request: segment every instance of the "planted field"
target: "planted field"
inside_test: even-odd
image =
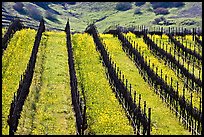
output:
[[[156,66],[158,69],[158,75],[161,75],[161,71],[159,70],[163,69],[162,70],[163,79],[167,74],[167,82],[170,86],[170,79],[172,76],[173,80],[172,86],[173,86],[175,90],[177,86],[176,84],[177,80],[179,85],[178,87],[179,95],[183,95],[183,89],[184,85],[183,81],[182,81],[177,77],[176,73],[172,69],[167,66],[164,60],[160,59],[153,54],[148,48],[148,47],[144,42],[142,37],[137,37],[136,35],[126,34],[131,36],[133,37],[131,37],[133,41],[132,42],[136,41],[137,44],[138,42],[138,46],[141,47],[141,53],[144,52],[144,56],[147,56],[147,60],[150,60],[151,63],[154,63],[154,71],[156,71]],[[190,100],[191,93],[192,93],[193,97],[193,106],[199,108],[200,102],[199,103],[201,95],[186,89],[185,93],[185,97],[189,100]]]
[[[22,117],[17,134],[31,134],[35,135],[44,134],[48,134],[48,135],[52,134],[56,135],[61,134],[75,134],[76,130],[75,125],[75,119],[74,114],[71,103],[71,95],[69,82],[68,59],[66,49],[66,34],[63,32],[45,32],[41,41],[40,49],[39,53],[33,81],[27,102],[26,101],[24,111],[22,114]]]
[[[179,42],[183,43],[184,47],[185,47],[191,50],[196,52],[197,53],[202,56],[202,47],[194,42],[192,36],[190,35],[188,35],[184,37],[180,36],[175,36],[175,37]]]
[[[11,101],[12,101],[13,95],[18,88],[18,84],[21,78],[21,76],[25,70],[29,60],[33,46],[36,32],[35,30],[25,29],[24,30],[18,31],[15,34],[11,39],[8,45],[8,48],[4,51],[4,55],[2,57],[2,130],[3,134],[7,134],[8,126],[7,122],[7,118],[9,114],[9,110]]]
[[[158,35],[151,35],[143,31],[139,36],[130,32],[125,33],[118,29],[114,30],[112,34],[98,34],[97,30],[94,25],[88,26],[84,33],[70,33],[70,27],[68,22],[64,32],[56,31],[46,31],[43,19],[41,20],[38,31],[29,29],[23,29],[14,33],[7,46],[2,57],[2,134],[8,135],[113,135],[179,135],[202,134],[202,87],[187,88],[184,80],[196,78],[192,83],[199,87],[199,80],[202,84],[202,63],[197,60],[193,62],[192,58],[186,58],[183,52],[178,50],[173,42],[169,42],[168,34]],[[186,35],[184,40],[178,41],[188,48],[190,42],[197,47],[196,51],[202,56],[198,50],[202,50],[201,46],[194,42],[191,35]],[[156,52],[164,53],[161,49],[165,50],[165,55],[168,53],[176,59],[171,62],[165,57],[161,56]],[[181,65],[193,76],[184,76],[183,70],[172,67],[172,65]],[[156,43],[156,49],[148,40]],[[175,60],[181,60],[177,64]],[[177,70],[182,72],[178,74]],[[190,83],[186,83],[191,87]],[[174,54],[173,49],[176,49]]]
[[[74,34],[72,37],[74,55],[75,59],[76,72],[78,79],[79,84],[83,89],[85,93],[87,110],[87,121],[88,125],[87,134],[100,134],[98,135],[105,134],[133,134],[133,130],[128,120],[122,107],[119,103],[106,78],[106,72],[104,68],[100,59],[99,53],[96,51],[93,39],[90,35],[86,34]]]
[[[202,64],[197,64],[199,63],[195,61],[194,62],[192,58],[185,57],[185,55],[182,55],[182,52],[178,52],[176,51],[175,54],[175,56],[176,60],[180,60],[181,62],[181,64],[183,64],[185,68],[189,70],[189,72],[193,74],[194,72],[195,77],[196,77],[202,80],[202,71],[201,67],[202,69]],[[175,47],[174,49],[174,44],[170,42],[168,42],[169,40],[167,35],[164,35],[161,37],[157,35],[153,35],[152,38],[157,44],[158,42],[159,47],[163,49],[169,53],[173,55],[174,55],[174,50],[176,50]],[[162,45],[164,42],[164,46]],[[161,45],[160,43],[161,40]]]
[[[129,80],[129,83],[131,83],[134,90],[136,90],[137,94],[141,94],[142,98],[142,100],[146,100],[147,104],[147,106],[152,108],[152,117],[154,117],[152,120],[152,126],[151,124],[152,129],[151,133],[154,134],[172,134],[170,135],[177,134],[188,134],[188,130],[187,132],[179,123],[176,119],[174,115],[169,111],[169,109],[155,93],[148,84],[144,80],[139,73],[138,69],[132,61],[128,57],[122,49],[121,44],[117,37],[113,37],[113,35],[109,34],[102,34],[100,35],[104,42],[111,56],[113,61],[116,62],[116,63],[123,73],[125,77]],[[132,96],[134,96],[134,92],[132,92]],[[143,106],[143,101],[141,101],[141,102]],[[180,130],[175,130],[178,129]]]

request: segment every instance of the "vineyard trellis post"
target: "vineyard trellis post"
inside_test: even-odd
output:
[[[82,100],[80,100],[80,96],[77,85],[76,71],[75,71],[73,55],[71,40],[70,27],[69,22],[69,18],[68,20],[65,29],[67,41],[66,40],[67,45],[68,61],[69,70],[70,76],[70,82],[72,98],[72,102],[74,107],[75,115],[76,113],[76,118],[77,134],[83,135],[86,128],[87,128],[86,115],[86,104],[84,104],[84,109],[82,111]],[[84,103],[87,101],[85,101],[85,97],[83,94],[84,98]]]

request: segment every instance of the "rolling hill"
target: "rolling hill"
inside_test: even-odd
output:
[[[73,32],[80,32],[84,31],[87,26],[91,23],[95,23],[97,27],[99,32],[102,32],[106,29],[112,26],[119,25],[128,27],[133,26],[139,25],[152,26],[175,27],[184,26],[182,27],[190,28],[197,27],[202,28],[202,2],[184,2],[183,1],[184,5],[179,7],[170,7],[166,8],[170,14],[162,15],[158,14],[157,16],[154,12],[154,6],[151,2],[147,2],[142,5],[136,6],[135,2],[130,2],[131,7],[126,10],[118,10],[116,7],[119,2],[2,2],[2,26],[8,26],[12,19],[18,16],[23,21],[25,26],[36,28],[39,24],[39,20],[43,17],[45,20],[46,28],[51,29],[60,30],[64,30],[64,28],[68,18],[69,18],[71,27]],[[174,2],[165,2],[167,5]],[[155,3],[158,4],[159,2]]]

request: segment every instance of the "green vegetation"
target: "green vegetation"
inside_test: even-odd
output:
[[[28,15],[32,18],[37,21],[39,21],[43,18],[42,14],[40,10],[37,10],[39,9],[32,5],[27,5],[27,10],[26,11]]]
[[[161,8],[166,8],[177,7],[181,7],[185,5],[185,3],[183,2],[150,2],[152,6],[154,9]]]
[[[116,6],[116,10],[123,11],[124,11],[128,10],[132,8],[132,4],[129,2],[118,2],[118,4]]]
[[[21,2],[16,2],[13,6],[14,9],[19,13],[25,15],[27,14],[26,10],[24,8],[24,4]]]
[[[87,128],[86,134],[104,135],[123,134],[133,134],[133,129],[128,120],[122,107],[119,103],[106,78],[106,74],[105,69],[102,65],[99,54],[96,50],[93,39],[90,35],[86,34],[74,34],[72,37],[73,48],[75,61],[76,71],[79,85],[83,85],[86,99],[88,130]]]
[[[70,87],[68,60],[66,45],[66,34],[63,32],[47,31],[43,33],[41,44],[38,53],[32,82],[28,96],[24,104],[16,135],[22,135],[65,134],[76,134],[76,123],[74,111],[72,107],[72,103]],[[92,37],[86,33],[80,34],[71,34],[72,40],[76,72],[78,83],[78,88],[81,93],[84,90],[86,101],[87,113],[87,121],[88,127],[84,134],[98,135],[111,134],[133,134],[133,129],[128,119],[122,106],[118,101],[108,82],[106,75],[106,69],[103,67],[100,55],[97,51]],[[101,39],[106,43],[106,46],[113,60],[121,70],[128,82],[137,93],[137,101],[140,93],[142,98],[141,103],[143,107],[143,101],[147,101],[147,107],[152,109],[152,113],[151,134],[156,135],[167,135],[180,134],[185,135],[190,134],[177,119],[173,111],[172,113],[163,101],[159,97],[142,77],[139,72],[139,70],[122,49],[121,43],[118,38],[108,34],[100,34]],[[8,134],[9,128],[7,122],[7,117],[9,113],[10,105],[13,98],[13,93],[17,91],[20,78],[26,68],[34,42],[36,31],[29,29],[25,29],[16,32],[9,42],[8,47],[2,58],[2,107],[2,134]],[[173,85],[176,90],[176,81],[179,81],[179,95],[183,94],[183,81],[177,77],[175,72],[166,65],[163,59],[160,59],[152,53],[144,42],[142,37],[138,37],[131,33],[125,34],[125,37],[129,36],[131,40],[136,41],[145,55],[154,65],[158,67],[158,73],[160,76],[160,69],[163,69],[163,77],[168,74],[168,84],[170,84],[170,77],[174,78]],[[153,34],[152,39],[158,39],[167,44],[168,52],[170,48],[173,48],[173,44],[168,42],[168,38],[165,34],[161,37]],[[199,107],[200,93],[193,92],[193,106]],[[185,95],[188,100],[190,100],[190,90],[186,90]],[[186,40],[192,43],[192,37],[186,36]],[[197,75],[199,69],[195,66],[195,74]],[[176,53],[176,58],[181,58]],[[192,69],[192,63],[189,68]],[[132,97],[134,96],[134,92],[132,92]]]
[[[157,15],[162,14],[160,15],[165,15],[169,14],[169,13],[168,9],[162,8],[156,8],[154,11],[155,14]]]
[[[141,6],[145,4],[147,2],[135,2],[136,7],[137,6]]]
[[[7,119],[9,114],[10,106],[10,104],[13,98],[14,93],[17,91],[21,77],[26,69],[28,61],[29,61],[34,42],[34,40],[36,32],[35,30],[28,29],[24,29],[16,32],[11,39],[6,50],[5,49],[4,54],[2,57],[2,134],[8,134],[9,130],[8,129]]]
[[[142,9],[139,8],[135,9],[134,15],[135,14],[142,14],[141,10]]]
[[[148,2],[131,2],[125,2],[125,5],[129,5],[120,7],[122,8],[127,7],[128,10],[122,11],[116,9],[117,5],[123,5],[122,2],[86,2],[73,2],[73,4],[64,2],[60,3],[61,2],[21,2],[21,4],[18,4],[20,9],[24,9],[28,13],[37,13],[32,16],[29,14],[24,14],[20,13],[12,7],[17,4],[13,2],[3,2],[2,6],[4,10],[2,10],[2,19],[10,21],[10,17],[7,15],[15,17],[16,15],[26,21],[28,22],[23,23],[27,26],[31,25],[35,25],[38,23],[33,16],[35,16],[40,18],[41,16],[45,18],[47,28],[60,29],[64,29],[68,17],[70,19],[71,31],[73,32],[75,31],[80,32],[84,31],[87,25],[91,23],[95,22],[99,32],[103,32],[107,27],[118,25],[127,27],[140,25],[144,25],[150,27],[179,27],[181,26],[190,29],[194,27],[202,27],[202,2],[156,2],[155,4]],[[153,24],[154,19],[162,16],[164,16],[169,22],[173,22],[173,24],[169,23],[169,24],[162,23],[158,24]],[[154,10],[154,9],[158,8],[166,8],[170,14],[164,15],[155,15]],[[139,7],[142,14],[135,14],[135,12]],[[183,6],[175,5],[175,3],[180,3],[184,4]],[[48,10],[50,13],[52,15],[47,18],[47,14]],[[30,10],[27,9],[31,6]],[[36,15],[40,15],[38,17]],[[193,20],[193,24],[191,23]]]
[[[24,103],[17,129],[15,135],[76,135],[76,120],[72,102],[68,61],[66,42],[66,35],[64,31],[52,31],[57,29],[64,30],[68,17],[70,22],[71,32],[84,32],[82,33],[72,33],[71,36],[78,88],[81,97],[85,97],[86,101],[87,127],[85,131],[85,135],[134,135],[133,128],[126,115],[125,111],[119,102],[114,92],[107,79],[107,71],[97,50],[92,37],[86,33],[84,31],[89,24],[94,23],[98,29],[100,37],[104,41],[113,61],[117,64],[125,78],[132,87],[132,91],[137,91],[136,104],[140,93],[142,109],[145,100],[147,104],[147,108],[151,108],[151,134],[156,135],[190,135],[191,133],[183,125],[162,99],[156,94],[154,90],[143,78],[134,63],[123,50],[119,39],[110,34],[100,34],[104,31],[118,26],[122,26],[127,28],[136,26],[161,27],[165,29],[169,27],[181,27],[189,29],[197,27],[202,28],[202,12],[201,2],[162,2],[105,2],[101,3],[95,2],[2,2],[2,25],[7,24],[16,16],[20,18],[25,26],[30,27],[36,27],[39,23],[40,18],[44,18],[45,22],[46,30],[52,30],[43,33],[38,52],[32,81],[29,94]],[[10,108],[14,93],[17,91],[21,77],[26,69],[33,47],[36,34],[36,30],[30,29],[23,29],[16,32],[9,41],[8,46],[2,57],[2,135],[9,135],[9,127],[7,122]],[[151,51],[145,43],[142,36],[140,37],[136,36],[132,33],[126,33],[124,37],[130,37],[130,42],[137,42],[143,53],[154,65],[154,72],[158,66],[158,76],[163,70],[162,77],[168,76],[167,82],[170,86],[170,78],[173,77],[173,87],[176,91],[176,83],[178,80],[179,86],[179,95],[183,95],[184,78],[181,74],[179,78],[174,71],[165,63],[164,59],[157,56]],[[202,56],[202,46],[200,46],[192,40],[192,36],[188,35],[182,40],[178,35],[174,37],[189,49],[194,50],[194,46],[191,46],[185,42],[195,44],[195,51]],[[189,70],[192,74],[193,68],[192,64],[195,63],[194,75],[198,78],[200,72],[200,78],[202,81],[202,63],[188,58],[184,63],[185,69],[190,61]],[[190,101],[191,91],[193,96],[193,106],[199,108],[200,102],[200,97],[202,100],[202,93],[185,89],[185,98]],[[157,39],[167,45],[167,52],[173,54],[174,44],[169,42],[167,35],[157,36],[159,35],[147,35],[153,40]],[[176,53],[175,57],[183,63],[183,52]],[[7,27],[2,27],[2,38],[6,32]],[[202,36],[197,37],[202,41]],[[134,92],[132,92],[132,97],[134,96]]]
[[[152,126],[151,124],[152,128],[151,134],[156,135],[166,135],[181,134],[185,135],[190,134],[187,130],[185,130],[181,124],[180,124],[175,116],[169,109],[166,105],[153,90],[144,80],[139,73],[139,70],[122,49],[121,43],[118,39],[117,37],[113,37],[113,35],[107,34],[100,34],[101,39],[102,38],[106,45],[107,49],[110,54],[112,59],[117,65],[120,69],[129,83],[131,83],[133,89],[136,90],[137,94],[137,101],[135,102],[138,102],[138,95],[141,94],[141,103],[143,107],[143,102],[146,101],[147,103],[147,107],[152,109],[152,116],[151,114],[152,122],[151,120]],[[133,98],[134,94],[132,91],[132,96]]]
[[[72,102],[71,95],[69,79],[68,60],[67,52],[66,47],[66,34],[63,32],[56,32],[45,32],[41,44],[38,56],[37,61],[35,72],[29,95],[23,110],[19,128],[17,134],[31,134],[36,135],[47,134],[51,135],[76,134],[75,120],[74,113],[72,106]]]

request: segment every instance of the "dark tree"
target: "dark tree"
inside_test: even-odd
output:
[[[180,7],[185,5],[184,2],[150,2],[153,8],[153,9],[162,8],[169,8],[176,7]]]
[[[157,15],[161,14],[164,15],[169,14],[169,13],[168,9],[162,8],[158,8],[154,10],[154,13]]]
[[[30,4],[30,5],[27,6],[27,12],[30,17],[37,21],[39,21],[43,18],[40,11],[35,7],[37,6],[34,6]]]
[[[70,5],[75,5],[77,3],[75,2],[65,2]]]
[[[132,4],[129,2],[118,2],[118,4],[116,6],[116,10],[123,11],[124,11],[128,10],[132,8]]]
[[[21,14],[24,14],[25,16],[26,12],[24,8],[23,9],[24,5],[22,2],[16,2],[13,6],[14,9]]]
[[[135,2],[136,7],[137,6],[141,6],[145,4],[147,2]]]
[[[135,9],[134,14],[142,14],[141,10],[142,9],[139,8]]]

